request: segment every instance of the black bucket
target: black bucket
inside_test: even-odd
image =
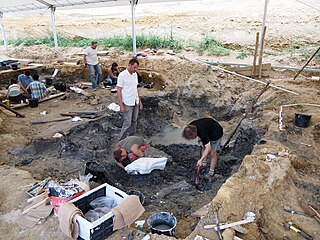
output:
[[[29,103],[29,105],[31,108],[35,108],[38,107],[38,99],[36,98],[30,98],[32,99],[28,99]]]
[[[311,115],[307,115],[301,114],[296,113],[295,116],[295,126],[299,127],[306,128],[308,127],[310,123]]]
[[[152,215],[148,218],[147,223],[151,230],[151,233],[163,234],[168,236],[172,236],[174,235],[177,222],[176,218],[175,217],[172,213],[164,212],[160,212]]]
[[[51,86],[52,84],[52,78],[45,78],[45,83],[47,86]]]
[[[99,162],[95,161],[90,161],[86,163],[85,174],[86,176],[89,172],[90,173],[93,175],[92,179],[93,181],[97,181],[102,180],[102,176],[104,175],[105,169]]]
[[[145,201],[145,197],[141,192],[133,190],[130,190],[126,193],[129,195],[134,195],[138,196],[141,204],[143,205]]]
[[[18,68],[18,64],[11,64],[12,71],[13,70],[17,70]]]
[[[108,174],[108,172],[102,164],[97,161],[90,161],[86,163],[85,171],[85,175],[89,174],[90,172],[93,176],[91,180],[98,182],[101,182],[110,184],[119,188],[122,187],[121,184],[116,181],[112,176],[113,175]]]

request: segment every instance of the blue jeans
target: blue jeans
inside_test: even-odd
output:
[[[92,88],[94,89],[96,88],[98,84],[100,84],[102,72],[99,64],[95,65],[91,65],[89,64],[87,65],[89,70],[90,76],[90,80],[92,84]]]

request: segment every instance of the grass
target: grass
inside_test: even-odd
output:
[[[306,61],[314,54],[317,49],[318,48],[313,47],[303,46],[294,46],[288,50],[288,52],[291,58],[295,57],[302,58],[299,60]],[[320,63],[320,50],[315,56],[313,59],[314,60],[319,63]]]
[[[180,50],[182,47],[182,42],[171,37],[161,37],[154,35],[140,35],[136,37],[137,48],[169,48],[176,51]],[[124,36],[114,36],[107,38],[94,39],[98,42],[101,49],[107,49],[111,47],[121,50],[132,50],[132,40],[131,36],[128,35]],[[54,42],[53,37],[49,37],[37,38],[31,38],[12,40],[8,40],[9,44],[16,46],[23,45],[23,46],[42,45],[46,45],[52,47],[54,46]],[[71,39],[63,37],[58,37],[58,43],[60,47],[85,47],[90,45],[93,39],[78,37],[73,38]]]
[[[191,43],[191,47],[194,49],[201,55],[205,52],[206,52],[210,55],[223,56],[229,55],[230,51],[229,49],[225,48],[223,44],[219,41],[215,39],[216,38],[210,36],[206,36],[205,38],[198,42],[193,42]]]

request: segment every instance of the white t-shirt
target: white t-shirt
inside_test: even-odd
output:
[[[87,63],[88,64],[93,65],[97,65],[99,63],[98,60],[97,54],[98,50],[98,48],[94,49],[90,46],[86,48],[85,52]]]
[[[137,87],[138,83],[138,78],[137,73],[130,74],[127,69],[126,69],[119,74],[117,82],[117,87],[122,87],[122,101],[125,105],[129,106],[133,106],[135,105],[138,93]]]

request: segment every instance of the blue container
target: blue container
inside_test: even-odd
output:
[[[295,116],[295,126],[299,127],[306,128],[308,127],[310,123],[311,115],[307,115],[301,114],[296,113]]]

